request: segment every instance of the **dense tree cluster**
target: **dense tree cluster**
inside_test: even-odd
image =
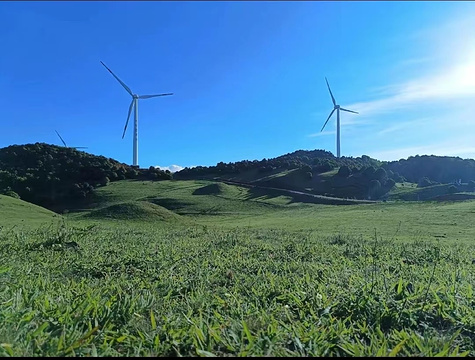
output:
[[[233,163],[228,163],[220,162],[215,166],[206,167],[200,166],[192,168],[186,168],[175,174],[174,178],[188,179],[204,177],[212,175],[217,176],[236,174],[255,169],[260,173],[271,172],[275,170],[287,170],[309,168],[304,172],[320,173],[332,170],[341,166],[346,166],[351,169],[358,170],[369,166],[380,167],[382,162],[364,155],[358,158],[346,157],[337,158],[330,152],[322,150],[313,150],[311,151],[299,150],[275,158],[249,161],[245,160]]]
[[[0,192],[12,196],[18,195],[22,199],[46,207],[53,208],[58,204],[73,200],[86,198],[97,186],[106,186],[109,182],[126,179],[147,179],[158,180],[171,178],[171,174],[152,167],[148,169],[137,169],[109,158],[89,154],[72,148],[62,147],[40,143],[22,145],[15,145],[0,149]]]
[[[331,195],[339,197],[353,197],[359,199],[378,199],[382,197],[394,187],[396,182],[395,179],[400,177],[400,175],[391,171],[386,171],[383,167],[374,168],[373,166],[363,167],[360,169],[354,168],[352,169],[345,165],[340,167],[334,179],[328,180],[334,183],[333,191]]]
[[[425,155],[421,156],[417,155],[408,158],[386,163],[383,167],[387,170],[397,172],[411,182],[418,183],[420,187],[428,186],[432,184],[443,183],[449,183],[460,180],[465,183],[475,179],[475,160],[471,159],[462,159],[459,157],[448,157],[429,155]]]

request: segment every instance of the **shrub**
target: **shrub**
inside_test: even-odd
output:
[[[373,179],[374,174],[376,170],[371,166],[370,166],[363,170],[363,176],[368,179]]]
[[[431,186],[432,184],[432,182],[426,177],[424,177],[420,179],[417,186],[421,188]]]
[[[3,194],[7,196],[14,197],[12,198],[20,199],[20,196],[15,192],[11,190],[8,190],[3,193]]]
[[[333,169],[332,165],[328,162],[324,162],[324,163],[317,165],[313,166],[312,169],[317,173],[321,173],[329,171]]]
[[[385,188],[389,190],[388,191],[392,189],[395,185],[395,181],[394,180],[390,178],[391,179],[388,179],[385,183]]]
[[[101,186],[107,186],[110,182],[110,180],[107,176],[103,178],[100,183]]]
[[[258,167],[258,172],[263,173],[269,172],[273,171],[273,167],[271,166],[263,166],[259,168]]]
[[[369,184],[369,194],[370,198],[374,199],[379,197],[381,192],[381,184],[379,180],[374,180],[376,179],[372,180],[371,180]]]
[[[374,179],[381,181],[385,181],[383,180],[387,179],[387,174],[385,169],[380,167],[380,168],[377,169],[374,174]]]
[[[345,165],[340,167],[338,172],[337,175],[341,177],[345,177],[345,178],[350,176],[351,172],[349,167]]]
[[[406,181],[406,178],[402,176],[397,172],[394,172],[393,176],[392,178],[397,182],[402,183]]]

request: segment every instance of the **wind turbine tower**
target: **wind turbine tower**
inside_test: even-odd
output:
[[[133,166],[138,167],[138,99],[147,99],[155,97],[173,95],[173,93],[168,93],[152,95],[138,95],[133,93],[130,88],[115,75],[101,60],[101,63],[114,77],[124,88],[129,94],[132,98],[132,102],[130,104],[126,123],[124,129],[122,139],[124,138],[130,116],[133,108],[135,109],[134,114],[134,124],[133,147]]]
[[[332,93],[328,82],[326,77],[325,76],[326,83],[331,96],[334,107],[327,119],[321,130],[321,132],[322,132],[335,110],[337,111],[337,158],[340,158],[340,110],[357,114],[359,113],[357,112],[340,107],[340,105],[337,105],[336,101]]]

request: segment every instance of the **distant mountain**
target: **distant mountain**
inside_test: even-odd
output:
[[[112,159],[101,156],[97,156],[71,148],[40,143],[21,145],[13,145],[0,149],[0,193],[16,197],[52,209],[56,209],[62,205],[87,198],[97,186],[105,186],[110,182],[125,179],[171,179],[171,174],[152,167],[148,169],[137,169]]]

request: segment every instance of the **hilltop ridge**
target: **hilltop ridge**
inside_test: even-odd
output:
[[[40,143],[21,145],[13,145],[0,149],[0,192],[59,212],[65,209],[75,207],[90,200],[95,188],[105,186],[111,182],[128,179],[143,180],[200,180],[231,181],[237,184],[258,186],[262,189],[273,188],[303,192],[316,195],[347,199],[370,200],[384,199],[396,193],[396,198],[415,201],[437,197],[443,199],[446,194],[475,191],[475,160],[450,157],[419,155],[396,161],[381,161],[365,155],[358,157],[335,157],[331,152],[323,150],[299,150],[273,158],[252,161],[244,160],[232,163],[219,162],[215,166],[187,168],[173,174],[151,166],[145,169],[136,168],[107,157],[93,155],[76,149]],[[431,188],[431,191],[419,192],[415,191],[409,192],[410,188],[401,188],[408,181],[418,188]]]

